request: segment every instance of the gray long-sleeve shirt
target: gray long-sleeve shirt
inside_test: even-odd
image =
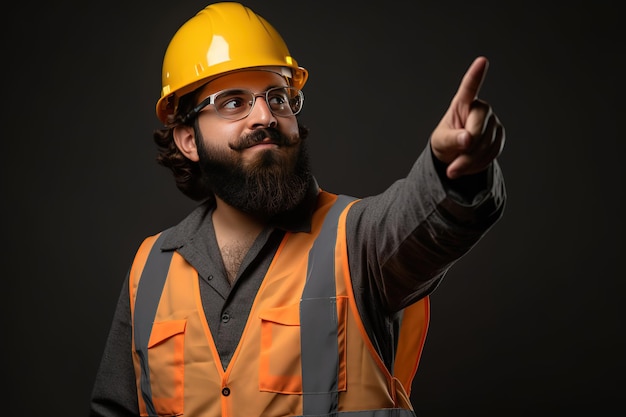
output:
[[[406,178],[397,181],[381,194],[361,199],[349,211],[346,224],[349,265],[357,304],[369,336],[388,368],[392,369],[398,326],[396,313],[432,292],[450,267],[473,247],[501,216],[505,205],[506,195],[503,178],[496,161],[485,172],[453,181],[446,178],[442,168],[433,157],[428,146],[419,157]],[[260,234],[245,257],[233,285],[229,284],[211,220],[214,203],[206,203],[199,206],[171,231],[164,243],[165,248],[174,248],[198,271],[203,308],[224,368],[228,365],[243,330],[254,298],[285,232],[308,231],[318,190],[317,184],[313,184],[307,198],[299,207],[277,219]],[[123,285],[94,387],[91,402],[91,416],[121,417],[138,415],[137,391],[131,351],[132,335],[127,276]]]

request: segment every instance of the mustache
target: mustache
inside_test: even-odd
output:
[[[292,138],[286,135],[274,128],[266,128],[262,129],[256,130],[251,133],[241,137],[234,143],[228,146],[233,150],[240,151],[253,146],[263,141],[268,137],[269,142],[280,146],[294,146],[298,141],[300,136],[294,135]]]

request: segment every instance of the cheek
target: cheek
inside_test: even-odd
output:
[[[242,128],[235,123],[230,124],[224,123],[205,123],[201,125],[201,132],[204,143],[208,146],[217,148],[226,147],[231,143],[235,143],[242,134]]]

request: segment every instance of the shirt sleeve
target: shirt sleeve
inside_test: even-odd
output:
[[[132,335],[128,278],[127,273],[116,307],[106,343],[93,388],[90,404],[90,417],[135,417],[139,415],[136,382],[132,357]]]
[[[349,262],[354,292],[361,316],[372,341],[388,365],[393,354],[395,314],[433,292],[453,264],[471,250],[502,215],[506,198],[503,176],[496,160],[485,172],[450,181],[445,175],[445,168],[432,154],[429,143],[414,164],[406,177],[395,182],[379,195],[363,198],[352,206],[348,214],[346,227]]]

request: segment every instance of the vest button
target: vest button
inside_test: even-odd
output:
[[[230,319],[230,315],[227,313],[223,313],[221,317],[221,319],[223,323],[227,323]]]
[[[225,396],[229,396],[231,391],[230,390],[228,387],[224,387],[223,389],[222,387],[222,395]]]

